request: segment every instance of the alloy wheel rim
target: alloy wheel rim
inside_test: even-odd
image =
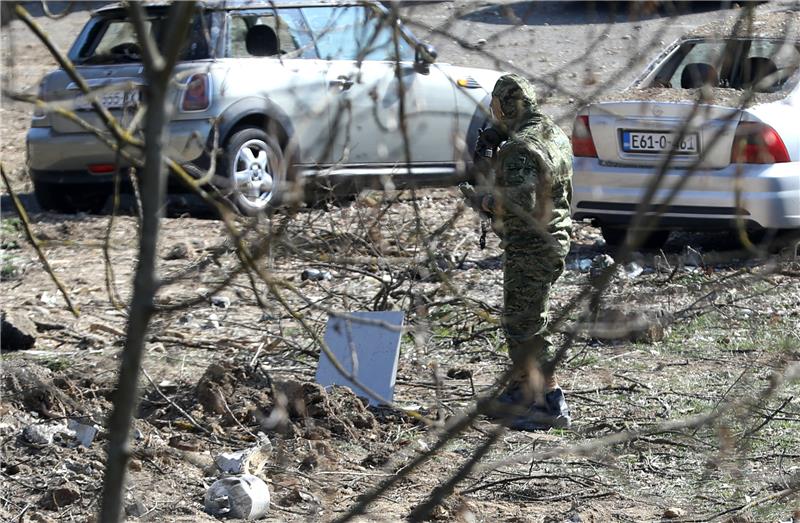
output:
[[[235,191],[248,205],[259,207],[265,207],[271,200],[273,196],[274,178],[274,168],[272,164],[275,158],[270,147],[265,141],[258,139],[250,139],[240,146],[236,154],[233,164],[233,178]]]

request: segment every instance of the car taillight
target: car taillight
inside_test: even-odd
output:
[[[573,155],[576,157],[597,157],[597,152],[593,141],[589,124],[589,115],[578,115],[574,123],[572,138],[572,143]]]
[[[181,107],[182,111],[196,111],[208,109],[210,103],[209,75],[205,73],[191,75],[188,81],[183,96]]]
[[[768,164],[789,162],[790,158],[785,145],[777,132],[768,125],[756,122],[741,122],[736,129],[733,146],[731,152],[731,163]]]

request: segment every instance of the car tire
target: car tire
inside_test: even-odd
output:
[[[107,199],[112,193],[112,187],[107,184],[65,184],[40,182],[34,181],[34,194],[37,201],[42,210],[71,214],[79,212],[86,212],[97,215],[105,206]]]
[[[600,226],[601,233],[608,246],[612,248],[618,248],[622,246],[629,230],[625,228],[606,226]],[[648,250],[656,250],[661,248],[666,242],[670,234],[670,230],[662,230],[659,229],[650,231],[640,246],[641,247]]]
[[[261,213],[274,211],[281,203],[282,191],[285,187],[287,179],[287,167],[282,150],[278,141],[261,129],[249,127],[238,131],[232,135],[225,146],[222,166],[224,170],[224,176],[228,178],[230,185],[229,197],[238,210],[244,215],[253,216]]]

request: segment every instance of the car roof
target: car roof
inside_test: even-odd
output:
[[[725,20],[712,22],[701,26],[687,33],[682,39],[712,38],[722,38],[726,37],[776,39],[795,41],[800,41],[800,10],[793,9],[765,12],[756,10],[751,19],[744,15],[732,16]]]
[[[364,1],[360,2],[356,0],[345,1],[339,0],[278,0],[274,1],[262,0],[213,0],[200,2],[199,5],[206,10],[232,10],[266,8],[297,7],[364,5]],[[124,9],[124,3],[118,2],[101,7],[94,11],[96,14],[106,14]],[[168,8],[172,2],[162,1],[142,2],[145,8],[157,9],[162,8]]]

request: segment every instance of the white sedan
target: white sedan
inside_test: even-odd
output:
[[[699,29],[671,44],[640,76],[630,89],[587,106],[578,113],[573,130],[574,174],[573,215],[575,219],[589,219],[600,227],[608,244],[621,244],[630,229],[638,229],[652,248],[663,243],[671,230],[683,229],[699,231],[743,226],[752,231],[800,229],[800,11],[784,11],[756,15],[752,24],[716,24]]]

